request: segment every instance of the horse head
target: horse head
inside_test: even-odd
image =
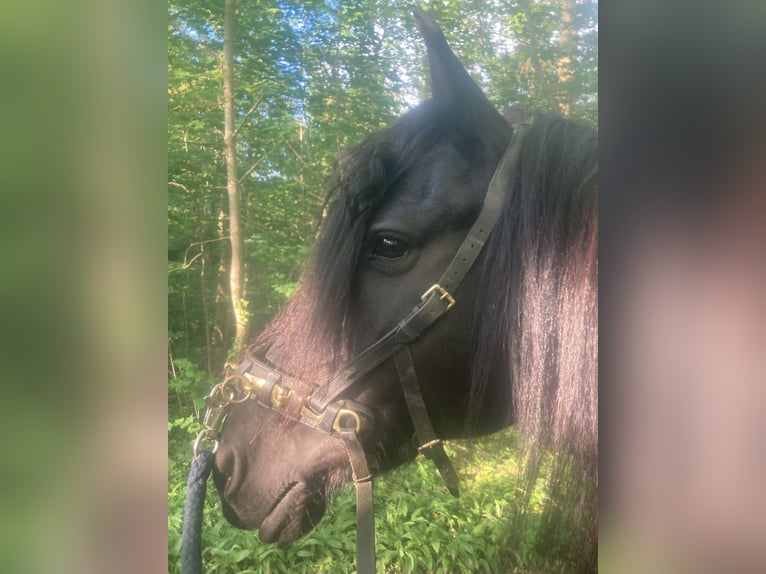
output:
[[[524,378],[537,376],[519,362],[516,330],[525,327],[520,309],[533,281],[543,281],[544,264],[521,280],[525,253],[538,253],[559,275],[547,279],[562,284],[574,273],[570,286],[584,284],[594,295],[594,199],[575,214],[572,206],[595,193],[593,181],[558,187],[564,169],[546,179],[535,174],[574,150],[587,157],[594,142],[588,138],[542,153],[550,132],[571,129],[557,122],[540,136],[528,131],[533,144],[526,143],[501,174],[502,165],[517,131],[496,111],[446,43],[444,35],[430,16],[418,10],[415,15],[428,52],[432,97],[339,158],[327,215],[295,297],[247,350],[238,370],[257,382],[261,400],[243,400],[231,406],[221,432],[213,476],[228,520],[239,528],[257,529],[262,540],[288,544],[315,526],[323,514],[329,493],[353,479],[349,448],[337,435],[349,421],[339,423],[344,412],[356,417],[356,438],[373,475],[412,461],[424,441],[412,408],[423,410],[433,433],[443,439],[493,432],[526,417],[514,397]],[[475,264],[460,270],[461,280],[446,290],[439,283],[469,242],[465,237],[481,216],[491,186],[518,190],[497,204],[499,221]],[[559,313],[593,314],[592,300],[578,301],[583,290],[537,286],[557,301]],[[551,367],[549,353],[559,353],[564,337],[541,349],[533,348],[534,359]],[[419,397],[414,408],[402,379],[414,376]],[[577,396],[565,415],[582,408],[590,396]],[[528,228],[540,217],[554,220],[540,232]],[[544,182],[557,187],[551,193],[528,197]],[[419,324],[429,305],[437,309],[438,319]],[[401,336],[376,358],[376,343]],[[528,194],[521,182],[528,163],[531,183]],[[539,327],[543,331],[557,319],[549,317]],[[593,412],[588,411],[583,424],[592,426]],[[551,375],[563,389],[560,370]],[[333,404],[335,421],[326,422]],[[539,400],[556,403],[550,394]]]

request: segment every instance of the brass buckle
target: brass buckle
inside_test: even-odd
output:
[[[442,287],[437,283],[429,288],[421,297],[421,301],[426,301],[431,294],[438,291],[440,294],[439,300],[443,300],[445,299],[449,302],[445,310],[446,311],[450,309],[454,306],[456,302],[449,292]]]

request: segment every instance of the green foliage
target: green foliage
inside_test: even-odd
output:
[[[484,439],[449,443],[448,452],[456,463],[461,477],[461,497],[455,498],[448,493],[432,463],[421,458],[409,466],[394,471],[378,479],[375,484],[376,552],[378,572],[391,573],[452,573],[456,572],[515,573],[559,571],[555,556],[547,554],[535,545],[541,503],[545,494],[544,475],[539,478],[533,493],[534,502],[527,512],[524,532],[519,536],[512,523],[517,516],[519,450],[515,431],[510,430]],[[355,498],[353,487],[349,485],[334,496],[325,515],[316,528],[304,537],[284,548],[262,543],[253,532],[238,530],[228,524],[220,513],[220,504],[212,486],[208,494],[203,530],[203,560],[208,570],[220,573],[273,573],[354,572],[355,540]],[[182,512],[185,489],[181,481],[190,464],[182,456],[179,460],[171,459],[168,526],[169,532],[169,573],[180,572],[179,559]]]
[[[172,371],[168,379],[168,402],[170,414],[168,424],[168,440],[169,456],[184,460],[191,452],[191,443],[202,428],[199,418],[199,414],[204,408],[203,398],[216,382],[208,374],[201,370],[191,360],[179,358],[174,360],[172,366]],[[180,472],[174,479],[185,481]]]

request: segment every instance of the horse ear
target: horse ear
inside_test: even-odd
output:
[[[463,65],[448,45],[441,29],[430,14],[419,8],[415,8],[413,12],[420,32],[423,36],[426,44],[429,60],[432,97],[461,118],[466,128],[483,142],[490,152],[494,151],[501,154],[510,136],[510,129],[502,117],[467,72]]]

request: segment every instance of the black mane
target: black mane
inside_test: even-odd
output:
[[[502,214],[485,247],[479,296],[483,302],[475,323],[480,327],[474,335],[475,353],[472,402],[481,402],[492,375],[507,377],[512,383],[517,411],[519,398],[529,387],[529,371],[540,373],[562,366],[566,358],[562,354],[560,335],[567,327],[559,323],[570,318],[571,313],[561,313],[557,306],[577,303],[569,300],[574,293],[571,283],[576,277],[596,289],[597,201],[597,136],[595,130],[555,115],[541,115],[526,133],[517,168],[517,177],[506,198]],[[544,356],[530,355],[525,335],[547,340],[549,346],[540,351]],[[521,421],[538,437],[550,430],[549,423],[537,419]],[[491,373],[486,366],[498,363],[498,358],[509,353],[515,357],[500,362],[510,367],[506,373]],[[564,373],[549,374],[546,387],[555,392],[559,379],[571,377]],[[594,295],[591,303],[595,304],[595,292],[576,291],[580,295]],[[532,356],[542,364],[531,366]]]
[[[519,426],[532,450],[527,455],[525,494],[529,499],[545,452],[555,452],[549,485],[554,502],[543,509],[551,531],[540,531],[538,543],[549,547],[562,513],[571,512],[565,519],[579,524],[582,538],[563,546],[568,563],[582,564],[587,572],[596,570],[597,520],[596,508],[598,431],[597,375],[597,251],[598,231],[597,136],[594,130],[551,114],[538,118],[525,137],[518,165],[518,177],[507,197],[503,212],[487,244],[478,296],[482,303],[477,312],[473,368],[472,411],[485,399],[488,392],[505,393],[498,402],[505,405],[507,417]],[[497,379],[508,381],[505,385],[498,385]]]

